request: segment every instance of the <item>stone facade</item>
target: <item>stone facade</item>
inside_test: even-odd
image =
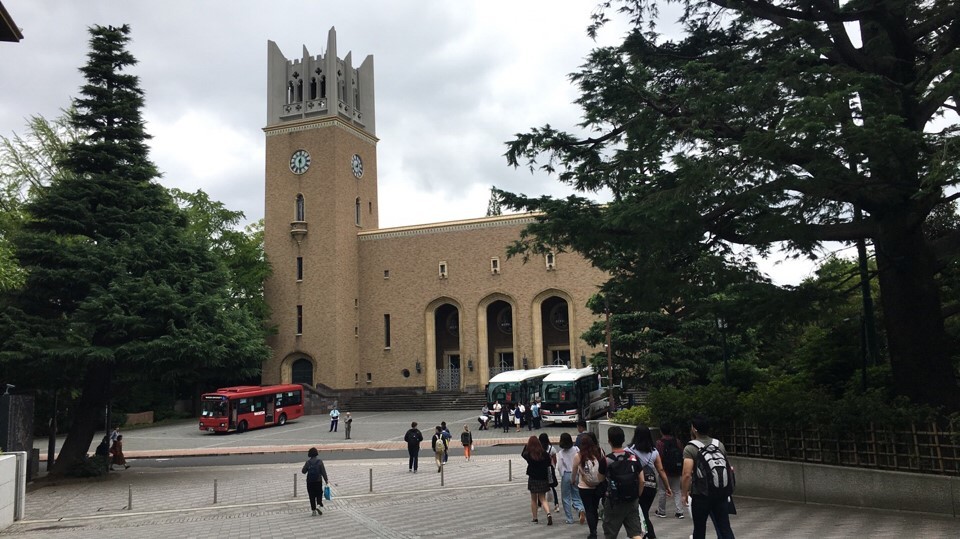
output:
[[[264,289],[278,333],[269,340],[274,355],[263,367],[263,383],[306,382],[339,390],[378,391],[481,391],[493,372],[563,362],[579,367],[581,356],[595,352],[579,338],[595,319],[585,305],[605,276],[578,255],[566,253],[532,257],[526,262],[506,257],[506,248],[534,218],[529,215],[510,215],[386,229],[378,228],[376,137],[374,130],[372,57],[368,57],[357,71],[351,68],[349,53],[343,62],[336,58],[335,32],[331,30],[326,55],[288,61],[271,41],[269,50],[266,150],[265,250],[274,270]],[[301,96],[293,86],[303,79],[304,65],[315,73],[346,69],[345,84],[320,96],[311,89]]]

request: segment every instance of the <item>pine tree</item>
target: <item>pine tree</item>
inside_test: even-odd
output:
[[[492,186],[486,216],[497,216],[502,214],[502,200],[499,192],[495,186]]]
[[[257,322],[244,310],[230,308],[227,268],[210,252],[208,240],[187,231],[187,219],[166,190],[155,181],[160,174],[148,157],[147,135],[142,118],[143,96],[137,77],[124,72],[137,61],[126,49],[130,27],[92,27],[88,63],[81,69],[86,79],[71,124],[88,136],[71,144],[59,166],[71,173],[56,179],[27,206],[28,220],[13,240],[20,264],[27,272],[26,286],[9,299],[0,326],[7,377],[18,376],[52,388],[79,386],[82,395],[74,405],[71,427],[53,472],[66,473],[87,453],[117,380],[191,380],[218,369],[253,375],[268,352]]]

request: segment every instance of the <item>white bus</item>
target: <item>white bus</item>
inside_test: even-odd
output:
[[[498,374],[491,378],[487,386],[487,396],[488,406],[492,409],[494,401],[499,401],[501,405],[507,406],[522,403],[528,406],[534,400],[541,397],[541,381],[553,373],[570,370],[564,365],[550,365],[534,369],[516,370],[506,371]]]
[[[605,390],[601,389],[599,375],[590,367],[579,369],[569,369],[552,373],[541,380],[541,413],[543,424],[577,423],[578,421],[591,419],[605,415],[609,409],[609,401]]]

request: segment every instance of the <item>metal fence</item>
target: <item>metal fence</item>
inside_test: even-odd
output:
[[[862,431],[838,433],[820,427],[796,428],[762,427],[754,424],[736,423],[717,431],[717,435],[723,442],[728,453],[737,456],[903,471],[960,476],[960,431],[935,423],[914,425],[907,429],[896,429],[872,424]]]

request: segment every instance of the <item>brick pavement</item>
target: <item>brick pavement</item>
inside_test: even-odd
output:
[[[529,500],[520,457],[486,456],[481,453],[470,463],[455,455],[445,468],[443,488],[428,451],[422,451],[420,474],[406,472],[406,458],[330,461],[328,467],[335,495],[321,517],[311,517],[299,465],[284,464],[197,468],[132,468],[101,481],[64,483],[28,493],[25,520],[0,533],[0,537],[153,539],[164,536],[192,538],[255,537],[382,537],[389,538],[522,536],[526,539],[584,537],[587,529],[578,525],[563,525],[561,516],[552,527],[530,524]],[[957,520],[930,515],[796,504],[741,498],[737,500],[740,513],[733,521],[738,538],[783,538],[913,537],[936,538],[956,536]],[[654,519],[660,539],[688,537],[691,520]],[[218,503],[213,505],[213,481],[218,480]],[[128,487],[133,490],[133,508],[127,511]],[[370,469],[373,473],[374,493],[369,493]],[[513,482],[508,481],[509,461],[513,468]],[[292,497],[296,480],[298,497]]]

